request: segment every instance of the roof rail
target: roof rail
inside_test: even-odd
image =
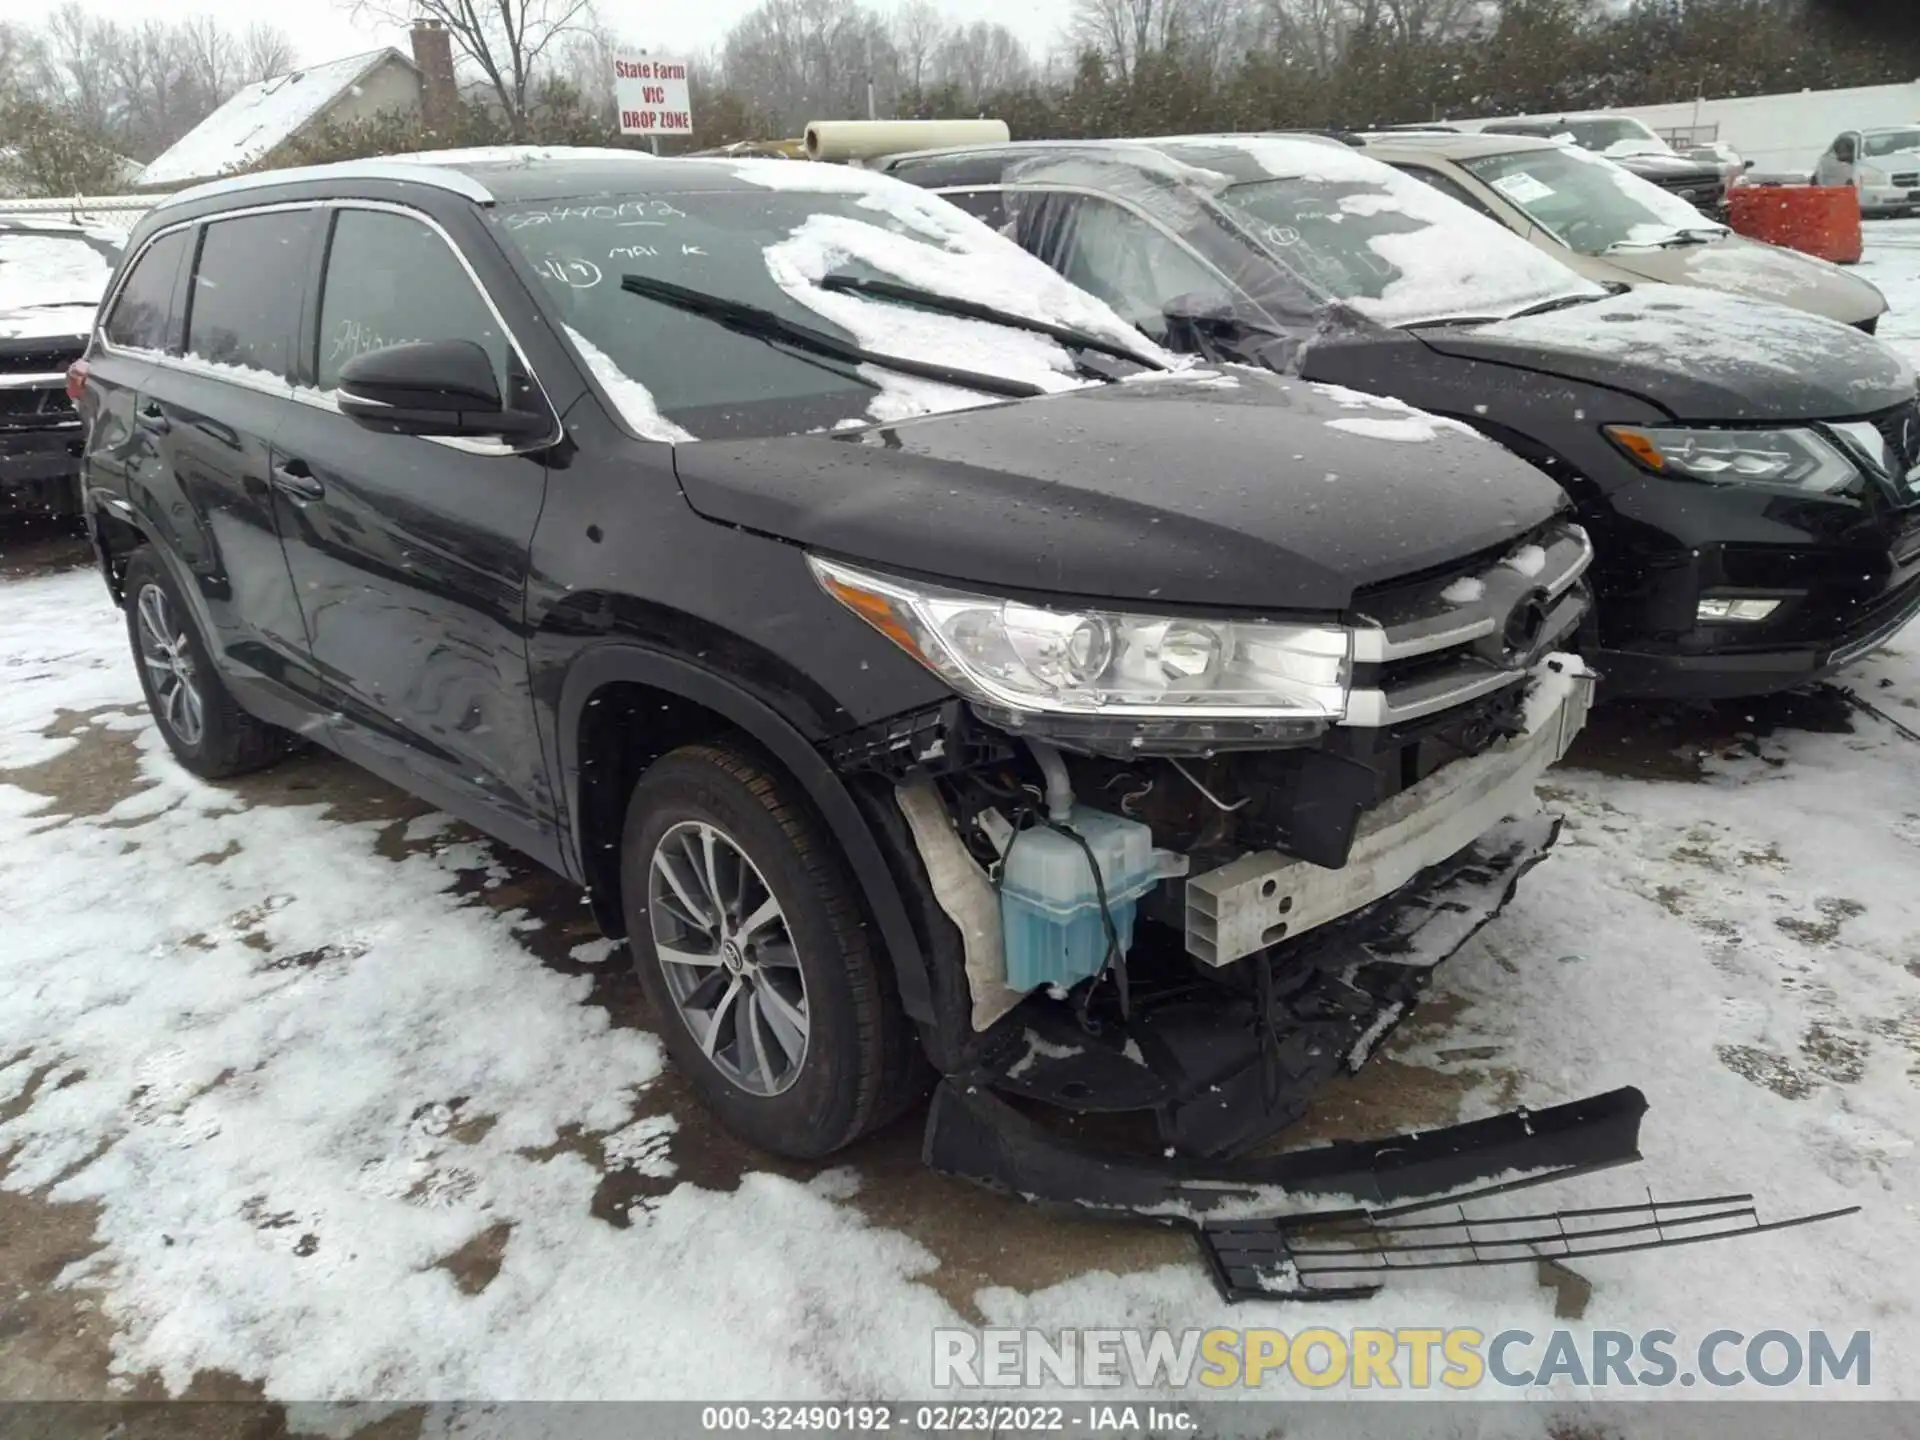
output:
[[[496,199],[488,188],[466,173],[439,165],[410,163],[403,157],[386,157],[262,171],[213,180],[167,195],[156,202],[154,209],[166,208],[204,198],[281,185],[332,179],[401,181],[442,189],[487,206]]]

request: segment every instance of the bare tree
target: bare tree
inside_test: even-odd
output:
[[[877,103],[884,113],[892,113],[899,86],[899,59],[886,25],[875,13],[840,0],[765,0],[730,30],[722,46],[722,83],[748,97],[777,125],[791,132],[814,118],[865,116],[867,78],[873,78]]]
[[[949,36],[949,26],[939,8],[929,0],[907,0],[892,14],[891,33],[903,85],[918,90],[929,80],[934,57],[940,46]]]
[[[260,22],[251,23],[238,42],[238,80],[244,86],[291,72],[295,64],[295,51],[287,33],[276,26]]]
[[[151,21],[140,27],[143,37],[152,36],[152,49],[166,53],[178,71],[180,80],[206,96],[223,98],[237,89],[238,49],[235,37],[210,15],[203,13],[187,18],[169,33],[168,28]]]
[[[437,21],[447,27],[456,55],[478,70],[503,112],[514,138],[525,138],[535,82],[550,49],[569,36],[583,31],[594,22],[593,0],[341,0],[356,18],[404,28],[417,18]]]
[[[988,94],[1009,89],[1032,77],[1032,61],[1023,44],[1003,25],[977,21],[968,26],[955,28],[939,46],[934,62],[935,82],[954,85],[966,105],[976,108]]]
[[[1124,81],[1130,79],[1141,53],[1158,48],[1164,37],[1165,16],[1171,0],[1074,0],[1068,32],[1077,49],[1097,53],[1111,65],[1116,76]]]
[[[611,119],[615,108],[613,63],[619,55],[639,52],[647,47],[627,43],[597,18],[590,18],[573,32],[565,36],[555,49],[552,68],[556,75],[576,91],[588,108]]]
[[[33,74],[31,89],[56,104],[80,126],[92,132],[106,132],[113,121],[115,90],[112,73],[120,36],[119,26],[96,17],[70,0],[52,11],[29,47],[28,62]]]

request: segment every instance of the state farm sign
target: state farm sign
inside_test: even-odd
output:
[[[688,134],[692,131],[687,64],[680,61],[648,58],[616,59],[614,87],[620,133],[633,135]]]

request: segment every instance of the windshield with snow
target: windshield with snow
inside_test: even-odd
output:
[[[1597,298],[1604,292],[1491,219],[1376,160],[1336,147],[1293,142],[1247,147],[1266,169],[1296,172],[1227,186],[1217,196],[1225,211],[1277,261],[1324,296],[1342,301],[1381,324],[1405,325],[1452,319],[1497,319],[1562,298]]]
[[[1083,335],[1154,364],[1165,357],[1112,311],[952,205],[895,181],[844,171],[800,176],[792,162],[767,161],[815,188],[735,189],[598,197],[508,208],[496,220],[511,246],[526,260],[554,316],[629,423],[644,436],[674,440],[788,433],[897,419],[997,401],[1009,393],[1037,393],[1099,383],[1079,348],[1015,325],[950,314],[853,288],[848,281],[922,291]],[[995,379],[1010,389],[974,390],[874,363],[852,364],[767,331],[797,327],[875,356]],[[697,307],[705,297],[730,307],[725,317]]]
[[[1575,149],[1532,149],[1459,161],[1460,165],[1572,250],[1595,257],[1617,248],[1664,245],[1689,238],[1708,238],[1725,232],[1686,201],[1606,160]]]
[[[110,246],[81,234],[0,229],[0,313],[54,305],[92,305],[98,302],[112,270],[114,252]]]
[[[1920,129],[1907,129],[1866,134],[1863,138],[1865,156],[1870,157],[1884,156],[1915,151],[1920,151]]]

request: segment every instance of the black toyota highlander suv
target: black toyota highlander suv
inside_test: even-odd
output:
[[[352,163],[220,182],[165,199],[137,228],[80,365],[89,523],[158,727],[181,764],[212,778],[270,763],[300,737],[329,747],[586,885],[607,934],[625,937],[671,1053],[727,1123],[771,1150],[821,1155],[898,1113],[937,1068],[973,1118],[993,1088],[1071,1107],[1152,1112],[1167,1145],[1214,1153],[1283,1124],[1332,1070],[1361,1062],[1439,960],[1497,908],[1554,837],[1532,786],[1582,724],[1592,680],[1561,647],[1583,617],[1589,545],[1552,481],[1463,426],[1251,369],[1189,367],[958,208],[896,180],[832,166],[561,152]]]
[[[1170,347],[1217,360],[1243,360],[1408,403],[1470,424],[1543,468],[1566,486],[1595,545],[1596,627],[1581,648],[1611,693],[1718,699],[1796,687],[1829,674],[1894,632],[1920,607],[1920,416],[1912,368],[1884,344],[1834,321],[1739,297],[1657,284],[1609,293],[1477,211],[1333,139],[1302,136],[1208,136],[1134,141],[1040,142],[896,156],[888,172],[941,193],[1010,236]]]

